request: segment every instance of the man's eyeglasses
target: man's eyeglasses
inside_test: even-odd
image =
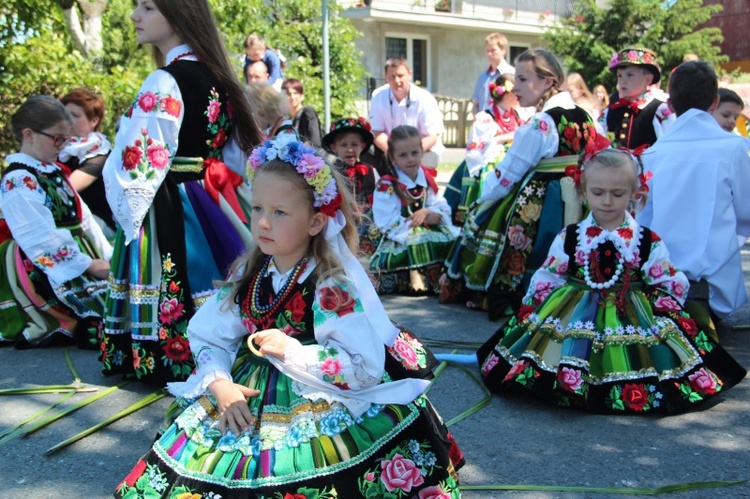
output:
[[[66,144],[70,139],[70,135],[52,135],[47,133],[40,130],[32,129],[33,132],[43,135],[52,139],[53,141],[53,145],[58,148]]]

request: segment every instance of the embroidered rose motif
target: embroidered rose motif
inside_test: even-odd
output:
[[[175,117],[179,117],[181,111],[182,105],[181,101],[177,100],[170,96],[163,98],[160,102],[161,109],[171,116]]]
[[[581,371],[567,367],[563,367],[557,374],[557,380],[562,389],[572,393],[580,389],[583,383],[582,375]]]
[[[307,499],[307,496],[306,496],[302,494],[296,494],[286,493],[283,498],[284,499]]]
[[[154,93],[149,91],[150,92],[145,92],[138,97],[138,105],[143,111],[147,112],[151,112],[156,106],[158,102],[158,98]]]
[[[301,293],[297,293],[287,304],[285,308],[291,312],[291,317],[293,321],[298,323],[302,321],[304,317],[306,305],[305,301]]]
[[[508,178],[504,177],[503,177],[500,182],[500,185],[505,188],[509,188],[512,184],[512,183]]]
[[[214,149],[218,149],[222,147],[226,141],[227,136],[225,131],[222,127],[217,133],[213,139],[211,146]]]
[[[567,273],[568,269],[568,262],[562,262],[557,266],[556,271],[558,275],[563,275]]]
[[[684,295],[686,291],[686,287],[684,283],[679,281],[672,281],[671,284],[672,289],[675,295],[679,298],[680,298]],[[674,275],[671,271],[670,275]],[[670,269],[671,270],[671,266]]]
[[[630,50],[627,54],[627,58],[632,61],[637,61],[638,59],[638,53],[634,50]]]
[[[548,123],[546,121],[540,120],[539,123],[539,128],[542,132],[546,133],[548,131],[549,127]]]
[[[398,488],[407,493],[413,488],[423,484],[424,480],[419,469],[412,460],[408,459],[397,453],[391,460],[384,460],[381,464],[381,480],[385,486],[387,491],[390,492]]]
[[[22,180],[24,184],[28,189],[32,190],[36,190],[38,185],[36,181],[33,177],[25,176]]]
[[[657,279],[661,277],[664,273],[664,270],[662,265],[655,265],[650,268],[648,273],[652,278]]]
[[[617,229],[617,233],[625,240],[629,240],[633,238],[633,229],[629,227],[621,227]]]
[[[331,357],[327,357],[321,364],[321,370],[326,376],[334,377],[340,374],[343,370],[343,366],[340,360],[336,360]]]
[[[159,321],[166,324],[170,324],[180,318],[183,314],[183,305],[175,298],[163,300],[159,307],[160,312],[159,315]]]
[[[654,304],[657,309],[679,311],[680,307],[679,305],[673,298],[669,297],[662,296],[657,299]]]
[[[410,367],[414,368],[418,367],[418,358],[417,354],[412,346],[407,342],[399,338],[397,338],[393,346],[393,348],[398,354],[403,361]]]
[[[542,205],[537,203],[530,203],[532,202],[524,204],[519,212],[520,217],[525,223],[529,223],[537,221],[540,217],[542,209]]]
[[[512,251],[508,257],[507,262],[507,274],[514,276],[520,275],[524,273],[526,269],[526,260],[525,256],[517,251]]]
[[[126,146],[122,154],[122,161],[123,167],[126,171],[130,171],[136,169],[141,162],[143,157],[143,153],[142,149],[138,146],[135,147],[131,146]]]
[[[155,169],[162,170],[169,164],[170,159],[169,152],[163,145],[150,145],[147,149],[148,160]]]
[[[184,362],[190,359],[190,355],[191,355],[188,341],[179,336],[174,336],[176,337],[166,338],[166,344],[162,348],[168,358],[175,362]]]
[[[329,287],[325,287],[320,290],[320,301],[319,301],[321,309],[328,312],[335,312],[340,317],[348,314],[354,312],[354,308],[356,304],[355,300],[350,295],[350,294],[342,289],[336,289]]]
[[[514,225],[508,229],[508,237],[511,247],[522,251],[528,248],[532,241],[524,232],[524,227],[520,225]]]
[[[525,360],[520,360],[515,362],[505,377],[503,381],[511,380],[515,377],[523,372],[529,364]]]
[[[622,399],[627,405],[627,406],[635,411],[643,411],[648,402],[648,393],[643,384],[625,384],[622,391]]]
[[[524,305],[522,306],[521,306],[517,315],[519,321],[523,321],[524,320],[530,315],[534,312],[535,308],[533,306],[529,305]]]
[[[711,395],[717,393],[718,387],[716,380],[713,375],[704,368],[703,368],[688,376],[692,389],[702,394]]]
[[[551,292],[551,283],[547,282],[536,282],[535,287],[534,298],[540,302],[544,301],[548,297]]]
[[[217,119],[219,115],[220,111],[220,101],[212,99],[209,103],[207,110],[207,118],[210,123],[214,123]]]
[[[577,250],[575,254],[575,260],[577,265],[581,266],[585,264],[586,262],[585,257],[585,253],[581,250]]]
[[[585,232],[587,237],[592,238],[592,239],[596,237],[601,234],[603,229],[601,227],[597,226],[588,226]]]
[[[699,327],[694,319],[685,317],[680,317],[676,319],[680,328],[691,338],[695,338],[699,331]]]
[[[440,485],[436,485],[434,486],[428,487],[420,491],[419,490],[418,499],[449,499],[451,498],[450,494],[444,492]]]
[[[491,354],[484,363],[481,370],[482,375],[486,377],[493,368],[497,366],[499,362],[499,358],[495,354]]]

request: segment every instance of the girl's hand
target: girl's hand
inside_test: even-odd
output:
[[[87,274],[100,280],[106,280],[108,277],[110,268],[110,264],[108,261],[100,259],[93,259],[90,264],[86,271]]]
[[[411,220],[410,227],[421,226],[421,225],[430,226],[438,225],[442,222],[442,218],[439,214],[423,208],[413,213],[410,218]]]
[[[283,361],[287,345],[287,336],[281,330],[274,328],[255,333],[254,338],[255,343],[258,345],[260,352],[266,355],[272,355]]]
[[[261,393],[257,390],[251,389],[243,385],[237,384],[225,379],[217,379],[210,383],[208,387],[211,392],[214,396],[217,402],[220,415],[220,429],[222,434],[226,434],[227,426],[231,429],[234,435],[238,436],[244,431],[248,431],[253,424],[253,418],[251,413],[247,404],[247,398],[256,396]]]

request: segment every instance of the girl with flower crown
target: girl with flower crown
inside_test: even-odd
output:
[[[231,498],[348,497],[460,497],[455,470],[462,464],[462,455],[423,393],[429,382],[424,378],[425,351],[390,323],[365,271],[351,251],[358,245],[353,216],[354,199],[340,175],[312,149],[293,139],[293,134],[286,134],[255,149],[249,159],[248,176],[252,178],[252,233],[256,244],[234,264],[231,277],[192,319],[187,330],[198,369],[186,382],[168,385],[183,410],[118,488],[117,497],[174,497],[178,495]]]
[[[168,381],[185,380],[195,367],[186,336],[187,323],[197,308],[214,293],[213,280],[225,277],[231,262],[242,253],[251,240],[249,225],[248,188],[242,183],[246,153],[261,141],[260,133],[224,47],[207,0],[138,0],[131,16],[139,43],[152,45],[158,69],[148,76],[122,118],[115,144],[103,170],[107,198],[119,227],[115,240],[101,348],[103,373],[134,375],[138,380],[162,386]]]
[[[592,211],[582,222],[568,226],[556,237],[542,266],[534,275],[519,313],[479,349],[477,354],[484,382],[492,390],[501,393],[511,392],[541,397],[563,407],[579,407],[590,411],[623,414],[651,412],[679,413],[738,383],[747,372],[683,310],[688,288],[687,277],[670,263],[667,249],[655,233],[639,225],[629,212],[629,207],[643,203],[647,191],[640,188],[637,161],[627,150],[606,149],[595,153],[584,163],[580,176],[580,189]]]
[[[513,140],[515,130],[521,126],[522,121],[517,111],[518,100],[513,91],[515,77],[511,74],[502,74],[488,87],[493,101],[491,106],[477,114],[471,128],[464,162],[455,171],[446,189],[445,197],[452,210],[454,224],[461,226],[465,220],[467,210],[478,198],[481,188],[481,184],[488,171],[492,170],[495,164],[502,160],[508,147]]]

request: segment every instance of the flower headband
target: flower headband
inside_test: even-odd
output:
[[[321,212],[333,218],[341,205],[342,198],[337,188],[336,181],[332,174],[330,166],[321,157],[316,154],[316,150],[296,140],[295,134],[285,134],[268,141],[253,149],[248,160],[246,173],[249,180],[252,181],[258,168],[266,162],[277,159],[290,164],[303,176],[306,181],[314,190],[314,207],[319,208]]]
[[[493,98],[501,98],[505,94],[510,92],[513,90],[514,84],[510,80],[506,80],[503,85],[497,85],[494,83],[489,83],[488,88],[490,93]]]
[[[600,151],[610,148],[611,144],[609,140],[604,136],[596,132],[594,128],[590,126],[589,131],[590,135],[583,152],[580,156],[577,165],[573,165],[566,167],[565,172],[566,175],[572,177],[576,185],[580,185],[580,178],[583,171],[583,165],[596,155]]]

